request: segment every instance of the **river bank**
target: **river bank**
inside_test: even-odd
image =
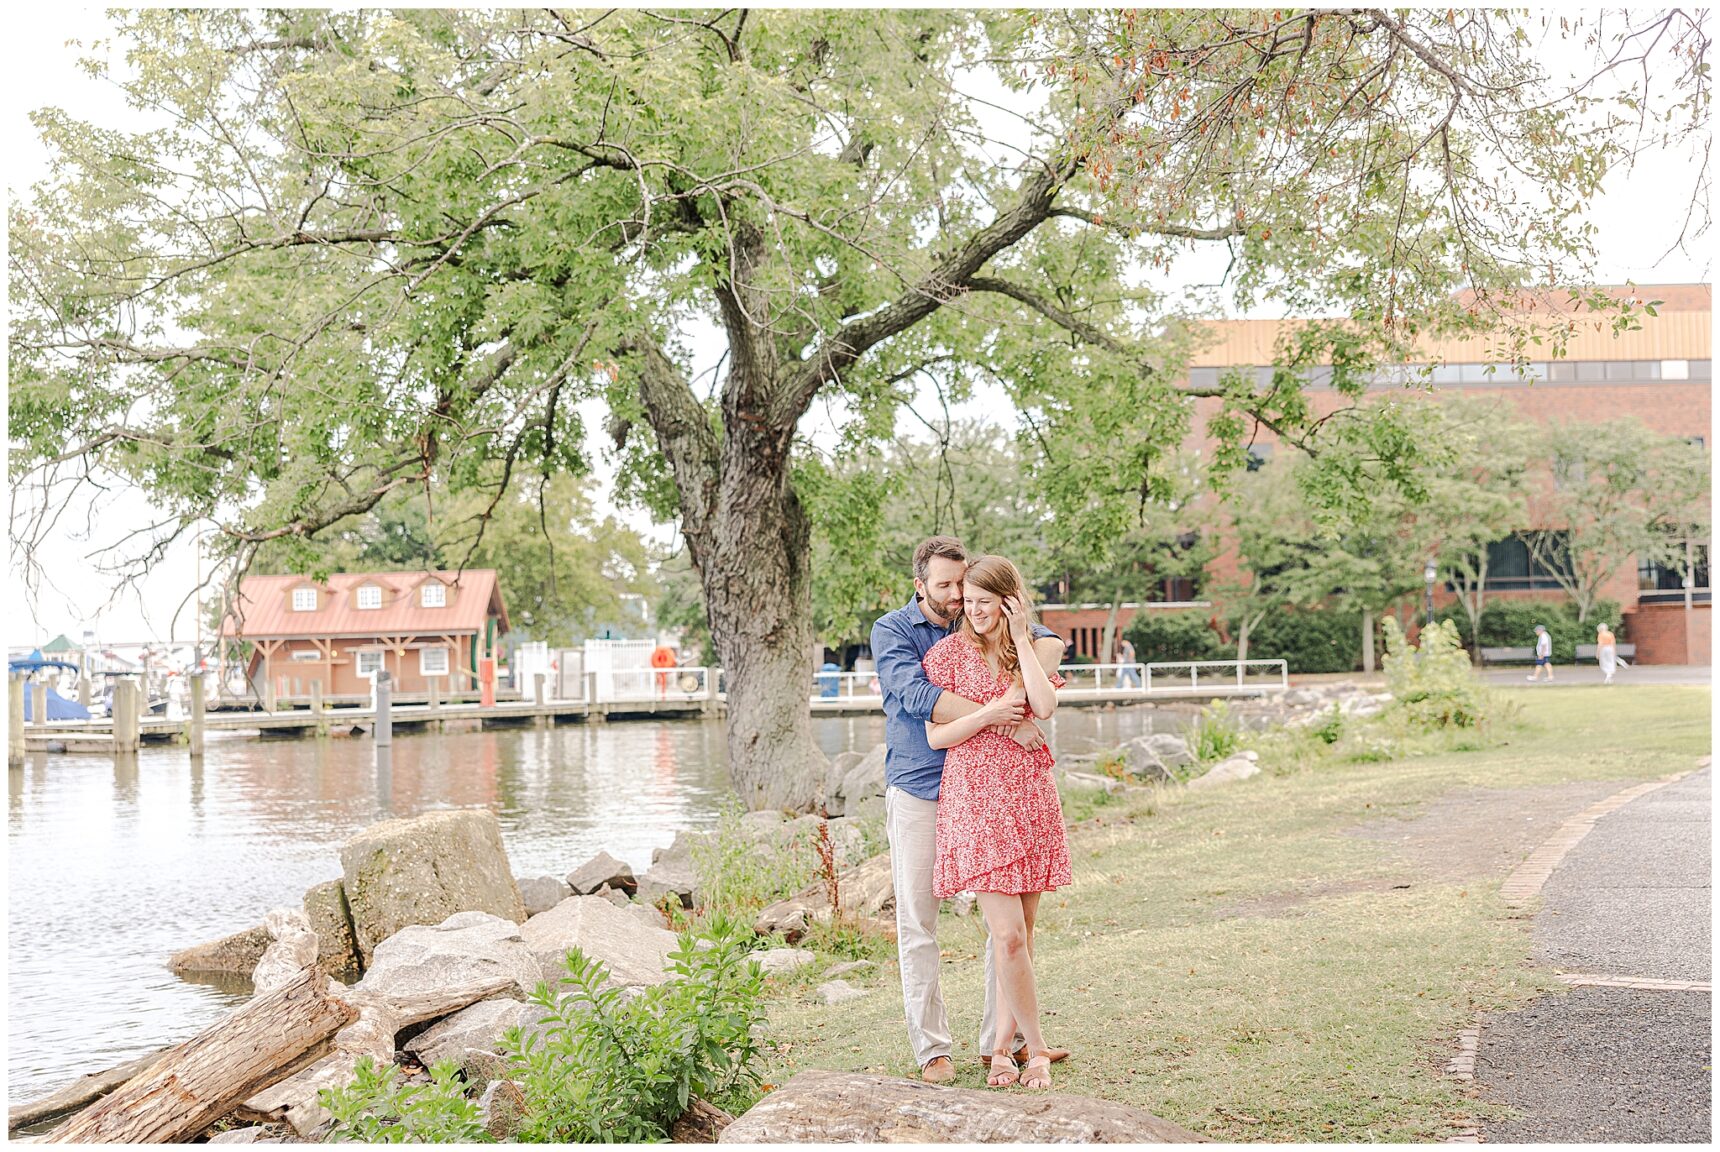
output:
[[[1526,922],[1499,899],[1500,880],[1567,817],[1627,784],[1691,768],[1710,748],[1709,690],[1697,687],[1571,688],[1562,691],[1506,690],[1499,694],[1520,711],[1496,742],[1380,760],[1365,746],[1350,756],[1291,769],[1263,750],[1261,776],[1214,791],[1162,788],[1125,792],[1072,831],[1075,884],[1042,903],[1037,952],[1048,1040],[1075,1050],[1054,1072],[1057,1090],[1131,1104],[1217,1140],[1437,1141],[1467,1129],[1484,1107],[1443,1071],[1478,1012],[1505,1010],[1558,987],[1551,970],[1531,964]],[[874,966],[842,977],[857,994],[832,1007],[821,993],[830,960],[778,983],[769,1013],[774,1044],[770,1076],[778,1082],[806,1067],[912,1076],[894,958],[881,950]],[[979,924],[949,913],[942,922],[943,982],[959,1056],[971,1056],[980,1008]],[[958,1058],[958,1086],[983,1085],[979,1064]]]
[[[446,807],[486,807],[496,812],[518,876],[557,875],[604,850],[643,873],[678,832],[714,827],[729,787],[723,731],[718,722],[677,721],[396,736],[389,769],[380,772],[366,740],[211,740],[201,763],[174,749],[146,749],[132,761],[73,755],[33,755],[9,777],[8,840],[9,896],[9,1104],[29,1100],[89,1071],[113,1066],[194,1034],[250,995],[243,980],[184,981],[166,968],[172,952],[258,924],[269,909],[297,903],[306,889],[338,874],[338,845],[370,822]],[[1186,725],[1186,712],[1138,707],[1071,711],[1056,717],[1051,738],[1062,755]],[[877,716],[814,719],[815,736],[826,755],[871,749],[883,736]]]

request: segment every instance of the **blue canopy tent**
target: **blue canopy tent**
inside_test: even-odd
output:
[[[48,720],[86,720],[92,718],[89,709],[60,695],[51,685],[46,690]],[[15,675],[22,673],[35,674],[50,668],[80,671],[77,665],[57,660],[45,659],[39,649],[27,657],[9,659],[9,673]],[[34,722],[34,691],[25,691],[25,722]]]

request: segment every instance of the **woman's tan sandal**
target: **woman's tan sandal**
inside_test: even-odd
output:
[[[1030,1057],[1026,1064],[1020,1071],[1018,1081],[1021,1087],[1031,1089],[1048,1089],[1052,1087],[1050,1072],[1050,1056],[1045,1052]]]
[[[1006,1052],[995,1052],[991,1058],[991,1067],[987,1079],[988,1086],[996,1088],[1007,1087],[1018,1082],[1018,1069],[1012,1056]]]

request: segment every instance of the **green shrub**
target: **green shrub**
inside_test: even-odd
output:
[[[464,1096],[464,1086],[452,1061],[444,1061],[431,1068],[429,1085],[401,1084],[399,1068],[392,1064],[380,1069],[366,1056],[355,1065],[354,1080],[342,1088],[319,1090],[317,1101],[333,1115],[333,1125],[325,1139],[330,1142],[397,1143],[487,1143],[494,1142],[481,1123],[477,1104]]]
[[[762,971],[748,953],[752,930],[738,923],[714,917],[701,939],[684,932],[670,958],[670,980],[642,990],[608,986],[605,967],[576,949],[569,950],[558,989],[541,983],[531,1000],[546,1011],[538,1031],[509,1030],[505,1041],[510,1077],[522,1085],[526,1105],[516,1137],[523,1142],[653,1142],[667,1139],[669,1127],[696,1097],[737,1112],[749,1106],[759,1087],[756,1029],[762,1022]]]
[[[1383,664],[1388,687],[1394,697],[1393,707],[1413,725],[1424,730],[1477,727],[1485,718],[1488,694],[1475,674],[1456,628],[1448,622],[1437,622],[1422,631],[1419,649],[1409,644],[1395,618],[1387,617],[1385,624],[1387,651]]]
[[[1134,646],[1136,661],[1144,662],[1223,659],[1231,654],[1205,616],[1193,611],[1162,612],[1148,609],[1139,611],[1123,633]]]
[[[1328,608],[1286,609],[1267,614],[1250,633],[1249,658],[1284,658],[1291,673],[1322,673],[1355,671],[1360,668],[1362,614]]]
[[[1209,705],[1195,720],[1189,730],[1187,738],[1191,752],[1201,763],[1211,763],[1223,760],[1239,749],[1241,740],[1240,725],[1225,701],[1219,700]]]
[[[1619,642],[1625,642],[1624,628],[1619,603],[1610,600],[1598,601],[1585,622],[1577,622],[1575,604],[1568,600],[1547,601],[1496,598],[1488,599],[1483,609],[1480,630],[1480,647],[1532,647],[1535,642],[1534,624],[1540,623],[1546,627],[1553,641],[1553,658],[1556,663],[1573,663],[1577,644],[1595,644],[1597,623],[1610,623]],[[1436,613],[1436,619],[1454,623],[1465,646],[1471,645],[1471,632],[1468,617],[1459,606],[1453,605]]]
[[[1311,734],[1327,745],[1335,744],[1342,736],[1344,728],[1344,717],[1339,706],[1334,704],[1330,715],[1310,727]]]

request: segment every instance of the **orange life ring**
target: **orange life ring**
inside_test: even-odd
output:
[[[676,667],[676,654],[672,648],[665,646],[660,646],[652,652],[650,660],[652,668],[664,669]]]

